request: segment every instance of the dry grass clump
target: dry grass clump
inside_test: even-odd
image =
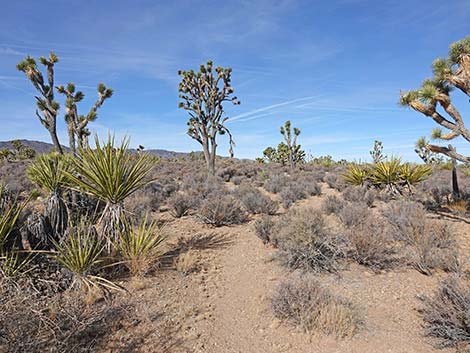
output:
[[[196,250],[190,249],[179,254],[176,258],[174,262],[175,269],[179,272],[185,275],[195,272],[199,271],[200,253]]]
[[[458,246],[455,236],[451,227],[434,220],[430,220],[426,218],[426,213],[422,205],[414,202],[404,201],[398,201],[390,203],[383,213],[389,222],[392,236],[397,240],[403,243],[408,254],[409,260],[416,269],[425,274],[431,274],[432,270],[439,269],[446,271],[457,271],[459,267]]]
[[[361,325],[361,321],[358,312],[351,303],[343,299],[337,297],[327,290],[321,287],[317,281],[310,275],[296,275],[280,283],[272,299],[271,305],[275,316],[292,324],[299,327],[306,332],[316,332],[339,337],[352,337],[359,329]]]
[[[452,276],[440,283],[439,287],[432,296],[425,296],[421,297],[423,305],[420,311],[425,322],[425,327],[427,335],[437,338],[439,342],[437,346],[440,348],[449,347],[457,347],[459,352],[468,352],[470,349],[470,284],[468,279],[459,278]]]
[[[242,203],[245,208],[249,213],[256,214],[265,214],[272,215],[277,213],[278,207],[278,202],[265,195],[258,189],[250,186],[243,186],[238,188],[235,193],[237,197]]]
[[[61,294],[56,294],[50,297],[44,297],[28,284],[20,284],[12,281],[2,280],[0,284],[0,305],[1,309],[0,320],[0,351],[7,353],[34,352],[51,352],[55,353],[68,352],[89,352],[95,350],[110,332],[114,324],[122,320],[128,309],[110,301],[104,300],[88,303],[82,293],[71,291]]]
[[[214,193],[209,196],[202,204],[198,211],[198,217],[205,223],[216,226],[220,226],[244,223],[247,219],[247,215],[238,201],[233,196],[224,194]]]
[[[323,216],[312,209],[308,208],[291,210],[279,220],[275,227],[275,241],[279,249],[278,256],[282,264],[293,269],[301,269],[316,272],[326,271],[329,272],[336,272],[339,268],[339,259],[343,258],[345,254],[345,241],[343,237],[332,233],[326,226]]]

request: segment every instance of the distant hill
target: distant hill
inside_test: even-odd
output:
[[[54,150],[53,144],[48,143],[44,142],[22,139],[24,140],[20,140],[24,145],[33,149],[39,154],[46,153],[50,152]],[[150,149],[144,151],[162,158],[183,157],[187,157],[189,153],[170,151],[162,149]],[[10,141],[0,141],[0,150],[5,148],[12,149],[13,147]],[[68,150],[68,147],[64,147],[65,150]]]
[[[24,140],[18,140],[24,145],[31,148],[39,154],[46,153],[50,152],[54,150],[54,148],[53,144],[48,143],[44,142],[31,140],[27,140],[23,139]],[[11,143],[13,141],[0,141],[0,149],[6,149],[4,148],[13,149],[13,147]],[[63,148],[67,149],[66,147]]]

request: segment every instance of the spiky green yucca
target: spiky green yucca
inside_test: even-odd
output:
[[[50,193],[58,192],[68,184],[68,180],[66,172],[71,172],[71,159],[67,156],[62,155],[56,152],[51,153],[38,156],[27,170],[27,175],[29,179],[35,183],[41,188]]]
[[[66,268],[74,274],[74,280],[72,287],[77,285],[80,289],[89,290],[92,288],[101,288],[106,290],[119,288],[119,286],[104,278],[93,274],[103,263],[102,255],[104,248],[102,243],[99,239],[93,227],[87,227],[82,223],[75,227],[70,227],[62,242],[55,244],[56,251],[53,257],[58,263]]]
[[[354,185],[363,185],[365,182],[367,178],[367,173],[366,171],[361,165],[357,164],[350,164],[347,169],[345,173],[343,174],[343,178],[345,181]]]
[[[369,177],[371,181],[374,185],[385,186],[391,188],[397,186],[401,181],[401,176],[402,166],[400,158],[391,158],[390,160],[384,161],[374,164],[370,168]]]
[[[73,159],[74,173],[67,173],[73,187],[92,195],[105,202],[106,206],[100,221],[102,235],[108,238],[108,251],[113,240],[117,239],[119,229],[122,229],[124,216],[123,203],[128,196],[152,181],[148,177],[150,171],[154,165],[155,160],[151,155],[144,153],[134,154],[128,149],[129,139],[123,139],[120,146],[116,147],[114,137],[109,136],[107,142],[102,145],[96,135],[95,140],[95,149],[88,147],[79,150],[78,155]]]
[[[12,278],[17,276],[31,271],[32,267],[27,266],[32,262],[33,256],[29,253],[22,253],[19,251],[13,250],[9,250],[3,252],[0,256],[0,271],[3,276],[8,278]]]
[[[404,182],[411,186],[423,181],[427,179],[432,173],[432,167],[429,165],[411,165],[410,163],[406,163],[402,165],[401,176]]]
[[[145,220],[141,222],[137,226],[127,221],[123,230],[119,232],[119,238],[115,245],[123,262],[133,276],[140,276],[144,275],[154,263],[158,260],[162,253],[162,245],[165,240],[161,228],[158,227],[155,221],[147,222],[147,216]]]
[[[5,249],[5,245],[9,239],[10,235],[14,229],[16,225],[18,219],[22,211],[26,205],[29,200],[29,197],[26,201],[21,202],[16,198],[11,197],[8,193],[8,191],[5,185],[0,183],[0,253],[3,253]]]
[[[27,174],[28,178],[44,190],[49,193],[46,202],[46,208],[45,215],[50,224],[52,230],[56,239],[62,237],[68,225],[68,212],[66,204],[63,197],[63,191],[69,182],[67,174],[71,172],[71,161],[70,157],[55,152],[38,156],[27,170]]]

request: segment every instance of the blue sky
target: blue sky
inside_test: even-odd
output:
[[[252,158],[259,156],[265,147],[280,142],[279,126],[289,118],[302,132],[299,141],[307,152],[316,156],[330,153],[334,158],[367,159],[374,139],[382,139],[385,152],[414,160],[413,144],[419,136],[428,135],[435,125],[419,113],[397,106],[399,91],[417,87],[423,79],[431,74],[429,66],[434,58],[446,55],[450,43],[469,35],[470,0],[384,1],[344,0],[318,1],[275,0],[230,1],[87,1],[24,0],[20,2],[2,1],[0,19],[0,140],[23,138],[49,141],[49,135],[35,117],[34,89],[21,72],[16,71],[15,64],[28,54],[36,57],[54,50],[61,60],[56,66],[56,83],[74,82],[87,95],[80,107],[86,112],[95,98],[97,82],[104,82],[116,91],[100,110],[98,120],[89,127],[103,137],[110,129],[119,136],[130,135],[133,145],[182,151],[199,150],[199,145],[186,135],[187,112],[178,108],[178,69],[194,69],[211,57],[215,64],[233,67],[233,86],[241,102],[239,106],[226,106],[230,126],[236,142],[235,157]],[[457,95],[456,103],[465,117],[470,112],[468,99]],[[60,142],[67,143],[65,124],[59,119]],[[460,152],[470,154],[469,144],[462,141],[455,144]],[[227,143],[223,138],[219,144],[220,154],[227,154]]]

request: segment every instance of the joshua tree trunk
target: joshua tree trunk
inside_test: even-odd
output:
[[[457,165],[457,163],[455,159],[453,159],[452,162],[452,184],[453,196],[454,200],[456,200],[460,199],[460,194],[458,182]]]
[[[48,129],[53,143],[58,153],[63,154],[63,150],[58,138],[55,126],[54,127],[53,129]]]

